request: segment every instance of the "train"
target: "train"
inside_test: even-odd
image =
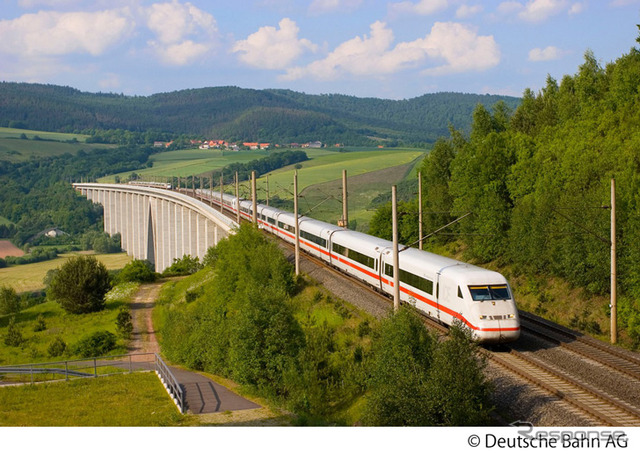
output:
[[[163,183],[159,182],[147,181],[132,180],[127,183],[127,184],[135,186],[139,186],[155,188],[162,189],[171,190],[173,186],[169,183]]]
[[[476,341],[486,344],[507,343],[517,340],[520,335],[520,320],[510,285],[500,273],[415,248],[405,248],[401,244],[399,258],[400,300],[441,323],[448,326],[459,324],[468,329]],[[300,249],[322,260],[335,268],[368,284],[385,295],[393,296],[394,274],[392,242],[305,216],[298,216]],[[295,243],[295,214],[262,204],[256,204],[256,216],[259,227],[290,243]],[[198,190],[200,194],[229,210],[251,221],[253,217],[253,203],[224,193],[221,200],[220,193]]]

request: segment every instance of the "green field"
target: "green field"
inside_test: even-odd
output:
[[[32,427],[68,426],[89,427],[117,427],[132,426],[136,427],[190,425],[196,422],[194,417],[181,415],[172,401],[156,375],[152,373],[136,373],[93,379],[84,379],[68,382],[41,384],[33,386],[5,387],[0,389],[0,426],[7,427],[27,426]]]
[[[59,304],[53,301],[48,301],[25,309],[16,314],[0,316],[0,339],[4,338],[7,332],[9,320],[14,317],[16,326],[22,334],[24,341],[19,347],[8,346],[0,342],[0,364],[22,364],[78,358],[68,351],[61,357],[50,357],[48,353],[48,347],[57,336],[61,337],[68,347],[72,348],[81,338],[98,331],[109,331],[116,334],[116,320],[120,308],[128,303],[139,286],[134,283],[120,284],[106,295],[106,308],[99,312],[84,314],[67,314]],[[117,347],[109,354],[123,354],[127,352],[127,340],[119,339]],[[43,318],[46,324],[46,330],[35,332],[36,321],[39,316]]]
[[[44,288],[43,280],[48,270],[60,267],[72,254],[62,254],[59,258],[52,260],[29,264],[12,266],[5,268],[0,268],[0,286],[9,286],[14,288],[18,293],[30,291],[35,291]],[[132,259],[125,253],[119,253],[117,254],[103,254],[95,255],[96,259],[104,263],[107,269],[121,269]]]
[[[421,162],[426,150],[412,149],[379,150],[343,153],[325,153],[312,160],[302,163],[302,168],[298,170],[298,181],[300,197],[300,213],[321,220],[335,224],[342,214],[342,170],[346,168],[348,177],[349,219],[357,223],[357,230],[366,231],[374,211],[370,205],[372,200],[381,193],[391,191],[391,186],[405,179],[416,179],[415,166]],[[269,197],[276,195],[282,199],[292,199],[294,166],[277,170],[269,174]],[[258,179],[258,198],[266,199],[266,177]],[[248,197],[248,188],[245,184],[244,193]]]
[[[81,150],[88,151],[96,149],[113,148],[113,145],[97,144],[89,144],[85,143],[87,135],[58,133],[6,128],[0,128],[0,160],[4,160],[12,162],[20,162],[43,157],[61,155],[67,153],[74,154]],[[26,135],[27,139],[20,139],[22,133]],[[37,136],[42,140],[33,140]]]
[[[205,174],[233,163],[250,161],[268,156],[269,152],[265,151],[240,151],[236,152],[230,151],[212,150],[188,149],[158,153],[149,157],[153,164],[150,168],[137,170],[136,173],[143,177],[167,177],[178,176],[182,177]],[[127,178],[132,172],[126,172],[101,178],[97,181],[104,183],[111,183],[115,181],[115,177]]]

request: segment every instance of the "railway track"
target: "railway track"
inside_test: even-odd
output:
[[[528,348],[516,345],[516,347],[484,348],[490,364],[531,385],[536,389],[562,402],[569,411],[595,426],[640,426],[640,409],[603,389],[573,375],[563,369],[561,364],[548,363],[532,354],[521,351]],[[625,379],[637,382],[640,389],[640,359],[632,354],[579,334],[527,313],[521,313],[521,317],[523,332],[557,346],[599,367],[603,367],[615,373],[624,375]],[[340,272],[319,259],[301,251],[301,258],[326,271],[372,296],[385,301],[387,306],[386,313],[390,313],[392,302],[390,298],[357,279]],[[445,334],[448,329],[434,320],[424,317],[426,325]],[[279,244],[290,252],[294,249],[293,245],[280,240]],[[233,219],[236,213],[226,212]]]

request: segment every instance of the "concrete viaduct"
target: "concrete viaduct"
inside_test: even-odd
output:
[[[120,233],[123,250],[136,259],[147,260],[153,263],[157,272],[162,272],[172,264],[174,259],[181,258],[186,254],[203,258],[209,248],[233,232],[238,227],[236,223],[206,204],[187,195],[165,189],[121,184],[77,183],[72,185],[90,200],[104,206],[104,231],[110,234]]]

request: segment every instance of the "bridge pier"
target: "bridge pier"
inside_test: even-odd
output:
[[[72,185],[90,200],[103,206],[104,210],[104,231],[111,235],[120,233],[122,241],[122,249],[135,258],[149,261],[154,264],[156,271],[162,272],[172,264],[174,259],[182,257],[187,254],[202,259],[208,249],[222,239],[233,233],[238,226],[234,221],[226,217],[206,204],[189,196],[168,190],[149,187],[120,184],[81,183]]]

